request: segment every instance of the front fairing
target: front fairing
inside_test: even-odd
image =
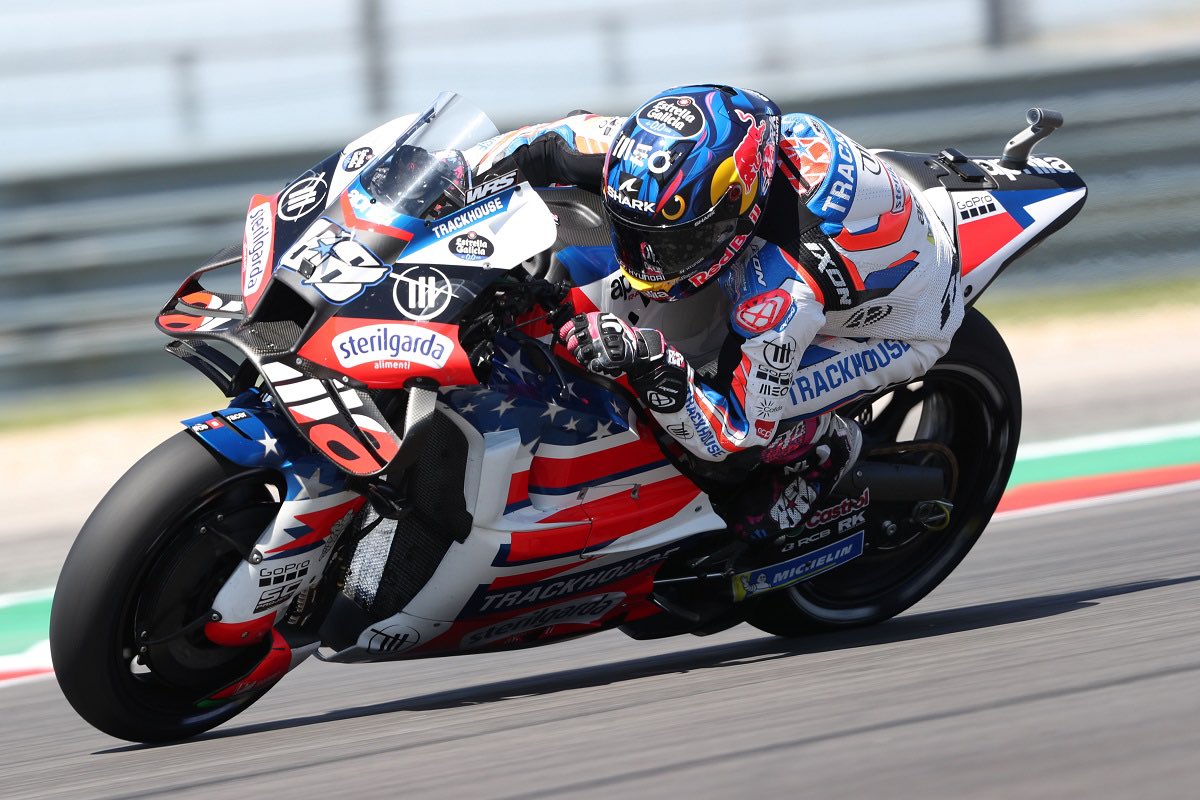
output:
[[[489,180],[476,187],[457,150],[496,132],[487,118],[452,95],[442,95],[429,110],[381,128],[319,164],[275,196],[255,196],[250,205],[243,244],[241,297],[206,290],[194,274],[157,318],[160,329],[179,340],[216,339],[237,347],[255,366],[299,430],[320,451],[351,474],[368,475],[384,471],[398,455],[403,439],[390,422],[392,399],[377,396],[372,390],[406,388],[417,377],[444,387],[478,382],[459,336],[459,323],[480,294],[525,260],[553,245],[556,232],[553,216],[529,186]],[[388,181],[378,180],[379,165],[394,168]]]
[[[538,195],[521,184],[436,219],[422,220],[382,211],[356,183],[346,191],[338,208],[327,210],[281,259],[273,279],[290,288],[315,309],[297,352],[301,357],[346,374],[372,388],[399,388],[415,377],[433,377],[440,385],[464,385],[476,382],[469,359],[459,340],[459,325],[479,295],[518,264],[554,243],[554,224]]]

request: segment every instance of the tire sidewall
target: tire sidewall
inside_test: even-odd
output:
[[[120,639],[136,589],[173,524],[224,483],[247,470],[222,459],[183,430],[144,456],[111,488],[87,520],[69,552],[57,582],[50,618],[50,646],[57,679],[67,699],[86,721],[108,734],[135,741],[162,741],[186,737],[215,726],[237,713],[257,697],[229,703],[183,720],[139,707],[113,669],[112,650]]]
[[[912,578],[871,602],[851,608],[823,608],[803,595],[803,585],[765,594],[748,602],[746,611],[747,621],[767,632],[789,636],[878,623],[899,614],[921,600],[950,575],[966,556],[983,533],[1001,497],[1014,463],[1020,430],[1022,412],[1019,379],[1007,346],[992,324],[979,312],[973,309],[968,312],[947,353],[930,370],[954,371],[985,375],[1001,397],[1002,407],[1008,426],[1004,451],[999,454],[983,505],[957,529],[953,543],[937,553],[936,557],[913,574]]]

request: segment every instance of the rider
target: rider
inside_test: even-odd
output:
[[[716,282],[728,300],[729,316],[710,320],[727,331],[714,375],[702,375],[657,329],[637,327],[604,309],[578,315],[559,332],[576,359],[588,370],[613,376],[624,373],[645,407],[709,475],[741,483],[716,505],[736,535],[746,541],[768,540],[799,526],[859,455],[862,436],[857,424],[832,410],[865,393],[920,376],[946,351],[964,313],[953,239],[925,199],[879,158],[827,123],[809,114],[781,114],[774,102],[755,92],[715,84],[672,88],[651,98],[627,118],[578,113],[554,122],[526,127],[480,144],[466,154],[478,173],[502,176],[516,167],[533,185],[572,184],[601,193],[621,276],[644,298],[664,302],[682,301]]]

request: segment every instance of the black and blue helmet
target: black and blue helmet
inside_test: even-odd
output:
[[[707,284],[739,256],[751,239],[764,208],[774,170],[779,133],[779,109],[772,101],[756,93],[718,85],[693,85],[667,90],[650,99],[628,118],[611,143],[605,164],[603,193],[617,259],[632,287],[651,299],[669,301],[685,297]]]

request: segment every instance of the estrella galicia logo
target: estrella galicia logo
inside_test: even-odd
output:
[[[671,139],[691,139],[696,137],[704,130],[705,122],[703,113],[688,95],[662,97],[648,103],[637,112],[636,119],[638,126],[652,134]]]
[[[370,162],[374,156],[373,148],[364,146],[356,149],[348,154],[347,154],[342,163],[342,169],[349,172],[354,172],[360,169]]]
[[[449,243],[451,253],[461,259],[469,261],[481,261],[491,257],[494,252],[494,245],[490,240],[474,231],[469,232],[452,238]]]
[[[393,297],[396,308],[405,317],[414,321],[427,321],[436,318],[446,310],[454,296],[453,287],[445,274],[436,268],[428,265],[414,265],[397,274],[393,292]]]
[[[279,200],[278,211],[279,218],[288,221],[294,221],[306,216],[319,208],[323,208],[328,193],[328,186],[323,173],[321,175],[309,176],[300,179],[292,184],[284,191]]]
[[[774,342],[766,342],[763,347],[763,354],[764,358],[770,366],[778,370],[786,370],[791,369],[797,354],[797,344],[794,338],[790,336],[785,336]]]

